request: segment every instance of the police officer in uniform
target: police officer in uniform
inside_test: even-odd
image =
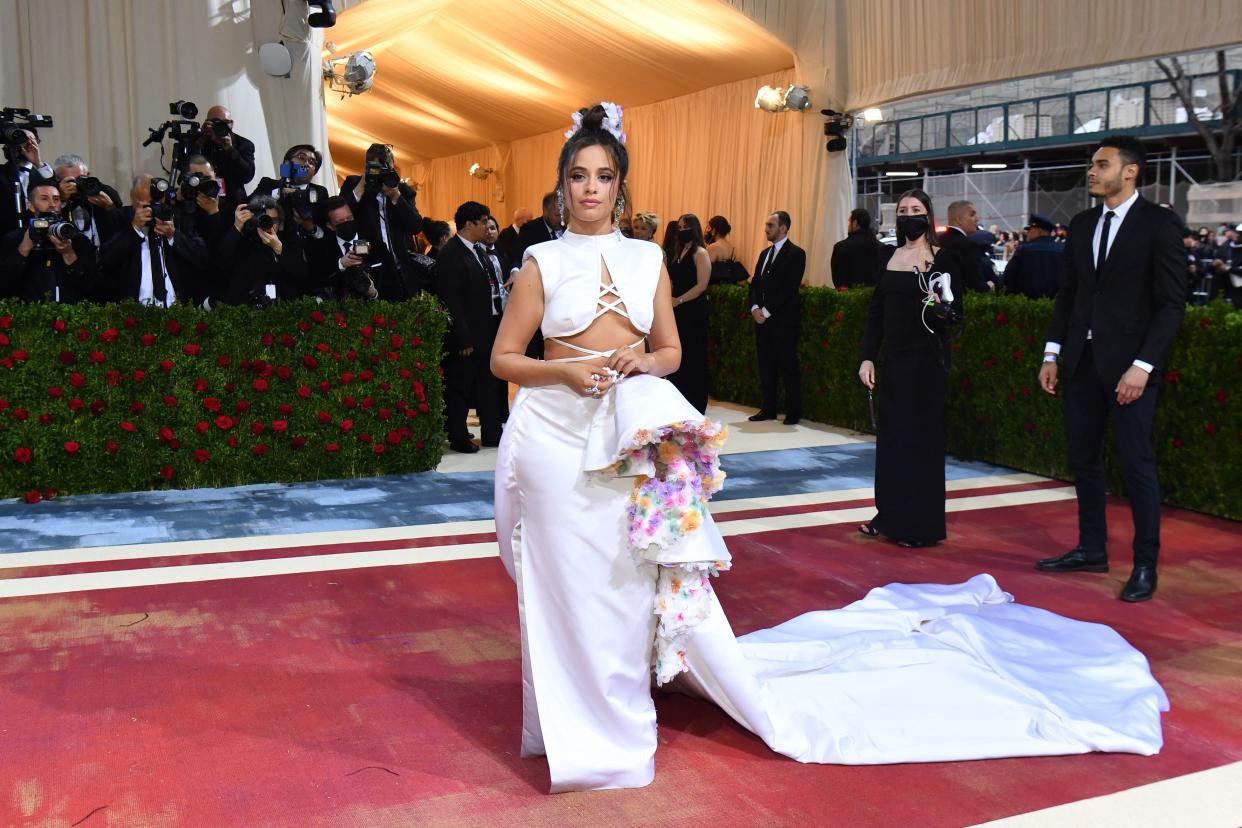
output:
[[[1005,269],[1004,280],[1006,292],[1032,298],[1055,297],[1061,285],[1064,268],[1065,245],[1058,243],[1053,235],[1056,225],[1044,214],[1032,213],[1026,241],[1017,248]]]

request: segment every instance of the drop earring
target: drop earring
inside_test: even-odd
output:
[[[565,227],[566,223],[565,206],[563,192],[559,187],[556,194],[556,199],[558,214],[562,227]]]
[[[614,212],[614,223],[619,225],[620,219],[624,214],[626,204],[624,195],[623,193],[619,195]]]

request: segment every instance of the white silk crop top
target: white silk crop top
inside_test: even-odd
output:
[[[566,231],[561,238],[530,246],[522,258],[534,257],[539,265],[544,295],[544,308],[541,330],[545,337],[567,337],[584,331],[602,314],[614,311],[628,317],[635,328],[644,333],[650,333],[653,316],[654,297],[663,261],[662,248],[651,242],[625,238],[618,230],[606,235],[582,235]],[[612,286],[603,285],[602,257],[612,281]]]

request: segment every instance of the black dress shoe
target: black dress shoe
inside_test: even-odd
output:
[[[1145,601],[1151,599],[1156,591],[1157,581],[1156,570],[1154,566],[1140,566],[1136,565],[1120,595],[1121,600],[1132,603]]]
[[[799,424],[801,418],[797,417],[786,416],[783,422],[786,425],[793,426]]]
[[[1106,556],[1090,554],[1080,547],[1076,547],[1063,555],[1038,561],[1034,567],[1039,570],[1054,572],[1073,572],[1077,571],[1096,572],[1109,572],[1109,566]]]
[[[461,440],[450,440],[449,445],[452,450],[463,453],[477,453],[480,447],[471,441]]]
[[[776,420],[776,414],[767,412],[761,410],[755,414],[748,417],[749,421],[754,422],[772,420]]]

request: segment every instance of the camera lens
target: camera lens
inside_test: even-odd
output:
[[[77,193],[82,196],[88,197],[100,194],[102,190],[101,182],[97,178],[88,176],[81,176],[76,179],[76,183]]]
[[[265,213],[257,217],[256,222],[257,227],[267,232],[271,232],[275,224],[273,217]]]
[[[212,131],[217,138],[223,138],[228,136],[231,131],[229,124],[221,120],[213,120],[211,123],[211,127]]]
[[[208,198],[215,198],[219,196],[220,190],[220,186],[218,181],[214,179],[204,179],[198,186],[198,191]]]

